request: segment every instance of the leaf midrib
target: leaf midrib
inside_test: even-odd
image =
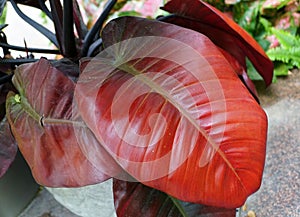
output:
[[[228,166],[232,171],[240,182],[244,189],[246,190],[246,187],[244,186],[242,181],[235,169],[226,157],[224,152],[222,152],[212,139],[208,136],[206,132],[200,127],[198,125],[194,119],[190,116],[188,112],[186,112],[184,108],[174,100],[170,94],[162,88],[160,87],[154,82],[150,79],[148,79],[143,76],[136,76],[143,74],[137,70],[132,66],[125,63],[117,67],[118,68],[134,76],[135,76],[135,78],[139,80],[145,84],[159,94],[166,97],[166,100],[169,102],[182,113],[182,114],[202,135],[221,157]]]
[[[34,109],[28,101],[26,97],[22,95],[20,97],[20,102],[15,102],[19,104],[20,104],[23,109],[26,113],[27,114],[39,124],[39,126],[43,127],[47,124],[54,125],[62,124],[73,125],[84,127],[86,127],[86,125],[82,124],[82,122],[71,120],[64,119],[50,118],[46,117],[43,115],[41,115],[34,110]]]

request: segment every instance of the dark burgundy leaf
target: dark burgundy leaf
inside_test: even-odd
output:
[[[160,191],[146,186],[140,183],[136,182],[128,182],[114,179],[113,187],[114,195],[114,200],[116,211],[118,217],[135,216],[137,215],[145,217],[235,217],[236,213],[236,209],[228,209],[213,207],[206,206],[198,204],[189,203],[180,201]]]
[[[24,64],[17,68],[13,78],[13,82],[20,94],[16,94],[11,91],[8,96],[6,112],[14,135],[16,139],[21,152],[28,163],[37,182],[45,186],[58,187],[66,186],[71,187],[80,186],[97,183],[105,180],[111,176],[106,174],[115,174],[122,170],[119,167],[98,143],[94,136],[77,115],[76,109],[73,105],[73,95],[75,83],[54,67],[44,58],[39,61],[31,64]],[[99,156],[101,153],[103,167],[95,167],[85,156],[86,149],[82,149],[81,143],[86,143],[90,146],[99,146]]]
[[[264,79],[268,86],[272,81],[273,73],[273,65],[271,61],[267,56],[264,51],[254,39],[249,34],[223,13],[207,3],[201,0],[171,0],[162,8],[165,10],[176,15],[165,20],[165,22],[169,22],[181,26],[195,30],[206,35],[218,46],[222,48],[234,56],[245,69],[246,67],[245,57],[247,56]]]
[[[247,87],[249,91],[257,101],[258,103],[259,101],[259,100],[256,88],[254,84],[250,78],[248,76],[245,68],[243,68],[237,60],[231,54],[220,48],[219,48],[222,53],[227,60],[230,64],[235,72],[239,75],[240,79],[244,82],[245,86]]]
[[[3,119],[0,123],[0,177],[2,177],[5,173],[15,158],[17,151],[17,145],[12,135],[10,130],[9,125],[6,119]]]
[[[56,68],[66,76],[74,82],[76,83],[77,80],[79,76],[80,71],[78,65],[74,63],[74,62],[69,59],[65,58],[63,58],[57,61],[51,62],[51,65]]]

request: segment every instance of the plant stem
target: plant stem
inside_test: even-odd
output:
[[[0,65],[3,64],[7,64],[20,65],[26,63],[30,63],[38,61],[40,59],[27,59],[29,58],[21,59],[1,59],[0,57]]]
[[[89,57],[93,56],[95,51],[102,45],[102,39],[100,38],[98,39],[91,44],[89,48],[86,56]]]
[[[0,47],[8,48],[9,49],[13,50],[22,51],[27,52],[25,51],[37,53],[54,54],[60,54],[60,51],[58,50],[45,49],[37,48],[28,48],[12,45],[5,43],[0,42]]]
[[[11,79],[13,76],[13,74],[8,74],[10,75],[5,75],[1,77],[0,78],[0,85],[4,84],[11,80]]]
[[[73,0],[73,13],[75,26],[79,37],[80,41],[83,41],[88,31],[88,29],[86,25],[83,20],[77,0]]]
[[[165,21],[169,19],[176,18],[176,15],[174,14],[169,14],[171,15],[157,17],[156,20],[164,22]]]
[[[58,47],[61,51],[61,53],[64,53],[63,38],[63,11],[62,6],[60,0],[49,0],[50,3],[51,13],[52,16],[55,29],[57,41],[58,41],[59,47]]]
[[[65,57],[72,58],[76,57],[77,55],[75,39],[74,33],[73,20],[73,1],[71,0],[64,0],[63,3],[63,39],[65,50],[64,48],[65,54],[64,52]]]
[[[117,1],[118,0],[109,0],[102,13],[97,20],[95,24],[87,34],[84,40],[84,42],[81,54],[82,57],[85,57],[87,54],[89,47],[93,42],[95,38],[95,36],[98,40],[97,33],[98,35],[103,26],[104,22],[107,18],[109,14],[109,13],[113,8]]]
[[[175,198],[169,195],[167,196],[170,198],[177,208],[182,216],[185,217],[187,217],[186,213],[184,209],[180,203],[179,203],[178,199]]]
[[[38,2],[43,12],[52,20],[53,20],[52,14],[51,13],[45,4],[45,1],[41,0],[38,0]]]

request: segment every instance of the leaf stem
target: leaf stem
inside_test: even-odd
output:
[[[95,38],[98,39],[97,35],[102,28],[105,20],[106,20],[110,12],[113,8],[117,1],[118,0],[109,0],[101,15],[100,15],[95,24],[90,30],[87,34],[84,40],[83,49],[82,47],[81,57],[85,57],[87,54],[88,53],[89,47],[93,42]]]
[[[179,203],[178,199],[175,198],[169,195],[168,196],[172,201],[178,209],[180,213],[183,217],[188,217],[184,209],[180,203]]]
[[[100,38],[98,39],[91,44],[89,48],[87,53],[87,57],[89,57],[93,56],[94,52],[102,45],[102,39]]]
[[[74,125],[72,126],[87,128],[87,126],[82,122],[71,120],[63,119],[47,118],[42,118],[42,123],[44,126],[48,124],[53,125],[57,125],[55,124],[62,125],[60,124]]]
[[[77,0],[73,0],[73,13],[75,26],[79,37],[80,41],[84,41],[83,40],[86,35],[88,31],[88,29],[86,25],[83,20],[81,12],[79,7],[78,2]]]
[[[52,14],[51,13],[45,4],[45,1],[41,0],[38,0],[38,2],[43,12],[52,20],[53,20]]]
[[[45,49],[39,48],[28,48],[12,45],[5,43],[0,42],[0,47],[8,48],[8,49],[20,51],[29,52],[39,53],[52,54],[60,54],[60,51],[58,50]]]
[[[42,117],[43,116],[41,116],[32,108],[30,104],[25,97],[21,94],[19,100],[19,102],[16,100],[16,96],[15,99],[16,103],[19,103],[20,103],[22,107],[28,115],[34,119],[36,121],[40,123],[40,121]]]
[[[73,1],[71,0],[64,0],[63,3],[63,39],[65,51],[64,55],[67,57],[72,58],[76,57],[77,55],[75,39],[73,21]]]
[[[87,127],[83,122],[71,120],[63,119],[47,118],[43,116],[45,115],[39,115],[41,114],[37,113],[28,101],[26,97],[21,93],[20,95],[18,94],[15,95],[13,100],[15,101],[13,102],[20,104],[23,110],[32,118],[37,122],[39,123],[41,127],[43,127],[48,124],[50,125],[59,124],[59,125],[63,124],[72,125],[78,127],[87,128]]]
[[[56,38],[58,42],[59,46],[58,48],[60,49],[62,53],[64,53],[63,36],[63,11],[62,6],[60,0],[49,0],[50,3],[51,13],[53,20],[55,30],[56,34]]]
[[[157,17],[156,20],[161,21],[163,22],[173,18],[176,18],[176,15],[174,14],[169,14],[171,15],[161,16]]]
[[[0,58],[0,65],[3,64],[9,64],[20,65],[26,63],[30,63],[38,61],[38,59],[31,59],[27,58],[23,59],[6,59]]]
[[[1,77],[0,78],[0,85],[1,85],[8,82],[9,80],[10,82],[13,76],[13,74],[8,74],[10,75],[5,75]]]

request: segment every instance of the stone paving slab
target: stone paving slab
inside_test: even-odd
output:
[[[257,217],[300,217],[300,100],[296,100],[285,99],[265,109],[269,118],[269,129],[266,161],[262,185],[260,190],[249,198],[247,204],[248,209],[255,211]]]
[[[260,89],[260,95],[261,103],[267,114],[269,122],[268,137],[266,161],[262,185],[259,191],[251,196],[246,203],[248,210],[252,210],[256,213],[256,217],[300,217],[300,72],[296,70],[291,73],[288,78],[279,79],[277,83],[273,84],[266,90]]]
[[[23,213],[18,216],[20,217],[79,217],[58,203],[54,198],[46,189],[42,189],[35,199],[32,202],[23,212]]]

